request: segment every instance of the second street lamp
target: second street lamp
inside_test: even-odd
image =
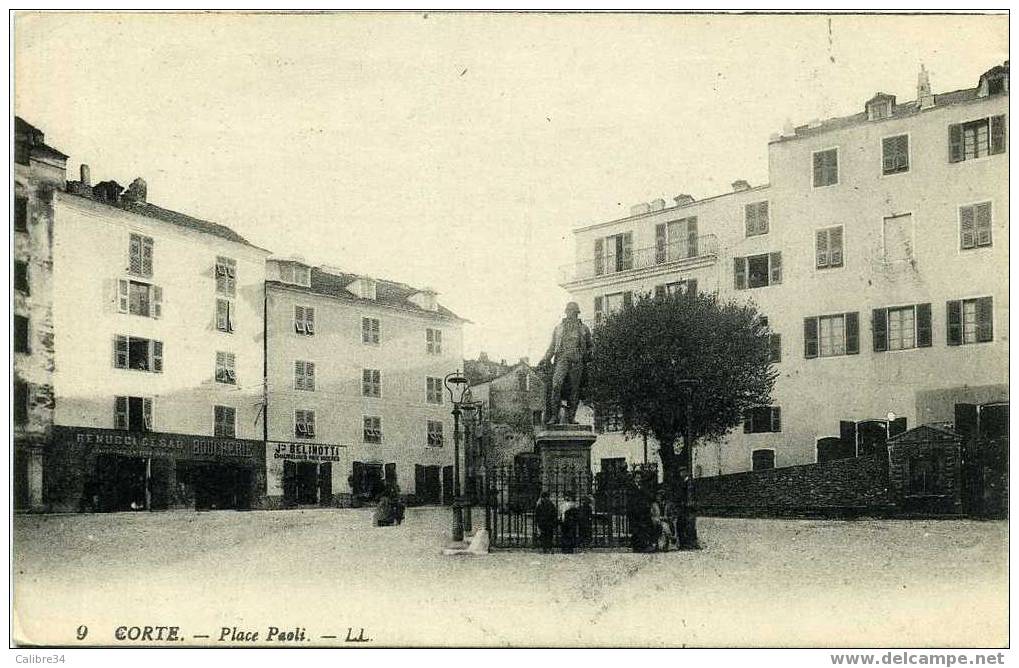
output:
[[[445,376],[444,384],[449,393],[451,402],[453,406],[452,413],[454,420],[454,434],[453,497],[453,514],[452,537],[453,542],[463,541],[464,536],[463,517],[461,501],[460,470],[460,425],[461,405],[464,393],[468,390],[469,380],[458,370]]]

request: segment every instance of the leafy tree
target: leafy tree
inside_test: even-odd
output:
[[[700,294],[693,296],[680,294],[641,297],[604,320],[594,330],[594,353],[590,371],[590,396],[599,414],[619,414],[626,435],[650,436],[658,440],[665,482],[675,481],[679,467],[690,460],[692,442],[698,439],[716,440],[741,423],[746,410],[771,403],[770,394],[777,376],[769,360],[769,331],[753,304],[719,300],[716,294]],[[688,435],[681,452],[676,451],[677,442]]]

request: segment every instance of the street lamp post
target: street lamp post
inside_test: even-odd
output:
[[[445,375],[444,384],[450,395],[451,402],[453,406],[452,413],[454,420],[454,442],[453,501],[452,540],[456,542],[464,539],[463,515],[461,501],[460,470],[460,426],[461,402],[468,385],[468,379],[458,371]]]
[[[684,487],[682,510],[683,516],[682,520],[684,525],[681,535],[684,540],[680,547],[691,548],[696,548],[698,544],[696,525],[696,516],[694,508],[694,480],[693,461],[692,412],[693,395],[695,388],[699,386],[701,381],[695,378],[688,378],[677,381],[687,388],[687,396],[685,404],[684,435],[684,463],[687,473],[687,480],[681,482]]]

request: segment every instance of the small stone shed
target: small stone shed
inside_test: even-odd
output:
[[[913,512],[927,514],[956,514],[961,512],[961,468],[962,436],[945,427],[926,424],[919,426],[896,436],[888,441],[889,479],[897,506],[905,513]]]

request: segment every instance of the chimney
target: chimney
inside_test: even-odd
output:
[[[90,169],[88,164],[81,163],[80,168],[80,182],[85,186],[91,186],[90,173]]]
[[[676,203],[676,206],[682,206],[695,202],[694,198],[688,194],[681,194],[673,198]]]
[[[650,212],[650,204],[646,203],[641,203],[631,206],[630,211],[630,216],[635,216],[645,214]]]
[[[918,74],[917,85],[917,94],[916,101],[918,109],[927,109],[935,106],[935,97],[931,90],[929,74],[921,62],[920,70]]]
[[[749,190],[751,186],[746,180],[740,179],[732,182],[732,188],[734,192],[740,192]]]
[[[503,358],[502,360],[501,358],[500,365],[503,367],[507,366],[506,364],[506,360]]]
[[[663,211],[665,207],[665,203],[664,199],[659,198],[651,201],[650,204],[650,211]]]
[[[126,192],[123,195],[123,199],[127,201],[146,204],[147,198],[147,184],[142,178],[138,177],[132,181]]]
[[[482,362],[486,362],[489,361],[488,355],[486,352],[482,351],[479,354],[478,361]]]
[[[94,186],[93,191],[94,198],[98,201],[110,204],[117,204],[124,189],[116,182],[111,180],[101,182]]]

